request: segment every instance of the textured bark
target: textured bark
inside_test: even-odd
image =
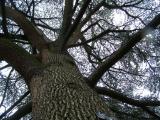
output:
[[[97,120],[96,112],[102,112],[106,114],[108,116],[112,115],[112,113],[102,99],[91,89],[87,86],[76,66],[70,57],[66,55],[60,54],[56,54],[46,53],[45,59],[46,67],[41,74],[34,76],[31,81],[30,87],[32,98],[32,110],[33,120]]]

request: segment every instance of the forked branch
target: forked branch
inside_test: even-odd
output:
[[[95,71],[90,75],[88,79],[90,80],[90,86],[93,87],[96,85],[99,80],[107,70],[111,67],[118,61],[134,47],[139,41],[145,37],[147,33],[155,29],[156,29],[156,28],[160,23],[160,14],[158,14],[152,21],[141,30],[130,37],[130,39],[116,51],[112,53],[108,59],[106,59],[103,63],[99,65]]]
[[[4,10],[5,10],[5,13],[6,17],[12,20],[18,24],[22,29],[24,32],[24,33],[28,38],[32,44],[33,45],[40,51],[44,48],[46,48],[47,39],[46,39],[47,37],[35,26],[21,13],[11,8],[6,6]],[[0,5],[0,14],[2,17],[2,5]]]

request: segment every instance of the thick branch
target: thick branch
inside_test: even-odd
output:
[[[149,110],[147,106],[160,106],[160,101],[144,100],[137,100],[130,98],[123,94],[112,90],[108,89],[104,87],[97,87],[96,86],[95,91],[99,94],[105,95],[117,100],[121,101],[121,102],[136,106],[141,108],[149,114],[157,118],[160,118],[160,116],[156,115],[153,111]]]
[[[28,20],[26,18],[23,14],[15,10],[8,7],[5,7],[5,9],[6,17],[7,17],[12,20],[16,22],[23,30],[25,35],[26,35],[33,45],[37,47],[37,49],[41,50],[40,51],[44,48],[46,48],[46,40],[47,42],[46,37],[42,32],[40,32],[38,28],[37,28]],[[2,9],[1,7],[3,6],[0,6],[0,15],[2,15]]]
[[[62,26],[60,36],[59,35],[60,39],[59,37],[60,40],[65,38],[63,38],[64,35],[67,31],[71,24],[72,18],[72,14],[73,4],[73,0],[65,0],[65,4],[63,18]]]
[[[97,93],[108,96],[114,99],[116,99],[122,102],[132,105],[139,107],[150,106],[160,106],[160,101],[156,101],[146,100],[137,100],[130,98],[123,94],[112,90],[108,89],[104,87],[96,87],[95,90]]]
[[[92,0],[85,0],[85,1],[77,16],[73,24],[69,29],[66,35],[65,36],[63,44],[62,43],[62,48],[60,49],[64,50],[69,39],[73,33],[77,28],[81,19],[83,16],[88,6],[91,1]]]
[[[136,44],[137,43],[143,38],[144,38],[147,33],[152,30],[156,28],[160,23],[160,14],[158,14],[148,25],[138,32],[132,36],[130,38],[125,44],[116,51],[112,53],[108,59],[98,66],[98,68],[89,76],[90,84],[93,88],[95,86],[104,73],[118,61],[133,48]]]
[[[102,6],[104,2],[104,0],[102,1],[93,8],[89,13],[90,14],[87,14],[83,21],[80,23],[79,24],[72,35],[69,39],[67,45],[66,44],[67,48],[70,47],[78,41],[80,37],[81,32],[81,28],[89,21],[92,15],[94,15],[94,13],[98,11]]]
[[[41,66],[41,64],[36,58],[31,55],[26,51],[22,48],[8,40],[9,39],[4,39],[0,38],[0,59],[7,61],[11,66],[13,66],[25,79],[27,84],[28,81],[26,80],[29,80],[36,71],[36,68]]]

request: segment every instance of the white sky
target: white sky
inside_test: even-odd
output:
[[[118,13],[116,9],[113,13],[113,21],[114,25],[119,26],[125,23],[127,19],[127,18],[124,14],[124,12],[120,12],[119,10]],[[138,95],[142,96],[143,97],[149,96],[151,94],[149,90],[141,86],[142,87],[137,87],[133,93],[133,95],[137,96]],[[7,75],[10,71],[7,69],[5,69],[1,72]],[[5,110],[6,109],[2,106],[0,109],[0,114],[4,112]],[[154,0],[156,5],[160,4],[160,0]],[[2,63],[1,65],[5,65],[7,63],[3,62]],[[0,95],[0,103],[2,99],[2,98]],[[159,97],[160,99],[160,94]]]

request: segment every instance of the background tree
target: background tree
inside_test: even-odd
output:
[[[0,7],[1,22],[0,29],[0,68],[1,72],[0,77],[0,107],[1,111],[0,119],[7,120],[19,120],[17,119],[27,120],[31,119],[36,120],[61,120],[65,119],[70,120],[79,120],[110,119],[108,118],[117,119],[146,120],[160,119],[159,112],[159,107],[160,75],[159,71],[160,67],[159,60],[160,56],[159,49],[160,45],[159,41],[160,7],[160,2],[157,0],[108,0],[55,0],[0,0]]]

